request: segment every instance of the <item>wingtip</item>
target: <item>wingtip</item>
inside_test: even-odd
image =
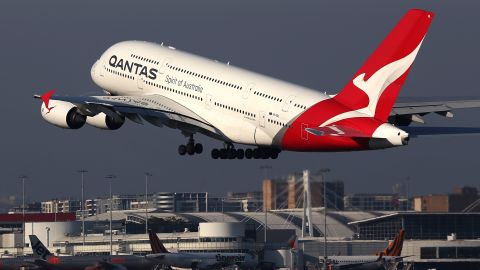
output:
[[[50,98],[55,92],[55,90],[53,89],[51,90],[50,90],[40,95],[38,94],[34,94],[33,97],[39,99],[50,99]]]

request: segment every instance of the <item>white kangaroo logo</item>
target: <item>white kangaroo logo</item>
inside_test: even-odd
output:
[[[377,103],[386,88],[404,74],[412,64],[418,52],[423,41],[423,39],[411,53],[400,59],[392,62],[377,70],[368,80],[364,81],[365,73],[360,74],[353,79],[353,84],[361,90],[368,96],[369,104],[365,107],[358,110],[345,112],[335,116],[321,124],[322,127],[341,120],[356,117],[374,116],[375,114]]]

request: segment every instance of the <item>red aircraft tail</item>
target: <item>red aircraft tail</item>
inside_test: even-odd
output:
[[[54,94],[55,90],[51,90],[41,95],[40,97],[43,102],[45,107],[48,111],[48,114],[53,108],[54,107],[49,107],[49,104],[51,96]]]
[[[295,234],[291,236],[287,243],[288,243],[288,246],[292,249],[297,249],[297,238]]]
[[[356,73],[339,94],[334,97],[334,100],[353,110],[358,110],[380,121],[386,121],[401,89],[408,75],[411,66],[416,56],[433,18],[435,13],[416,9],[412,9],[407,12]]]
[[[402,251],[405,234],[405,232],[402,228],[400,231],[392,242],[390,242],[386,249],[376,254],[376,255],[391,256],[400,256]]]

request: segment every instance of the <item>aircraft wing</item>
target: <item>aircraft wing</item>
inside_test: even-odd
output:
[[[421,116],[431,113],[436,113],[443,116],[448,117],[453,117],[453,113],[450,111],[457,109],[476,108],[480,108],[480,99],[474,99],[472,100],[441,101],[417,102],[401,102],[394,105],[390,114],[389,120],[401,126],[408,125],[412,122],[425,123]]]
[[[394,256],[390,257],[392,261],[393,260],[395,262],[399,262],[403,260],[405,258],[413,257],[415,255],[408,255],[406,256]]]
[[[101,112],[114,118],[118,118],[118,112],[137,124],[143,124],[142,119],[154,125],[158,126],[169,125],[176,121],[196,126],[215,133],[219,132],[214,126],[190,109],[173,100],[160,95],[130,96],[63,96],[53,95],[52,91],[41,95],[34,95],[34,98],[42,99],[47,108],[50,101],[65,101],[76,105],[82,114],[89,116],[93,116]]]
[[[480,128],[476,127],[439,127],[417,126],[406,126],[401,128],[407,132],[408,132],[411,137],[437,136],[442,135],[469,135],[480,134]]]

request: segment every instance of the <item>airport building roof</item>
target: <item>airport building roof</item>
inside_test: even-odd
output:
[[[277,210],[268,212],[266,216],[264,212],[206,212],[184,213],[156,212],[152,210],[148,214],[149,218],[153,217],[158,218],[170,218],[174,217],[195,223],[206,222],[244,222],[250,228],[263,229],[266,218],[267,227],[274,230],[283,229],[296,229],[297,235],[301,235],[302,219],[303,213],[302,209]],[[348,223],[379,217],[392,212],[371,212],[349,211],[327,211],[327,236],[334,238],[351,238],[356,232],[356,226]],[[312,219],[314,226],[313,228],[314,236],[323,236],[324,226],[323,208],[312,209]],[[145,211],[112,211],[113,220],[120,221],[127,219],[145,220]],[[86,218],[87,221],[105,221],[109,220],[110,212]]]

